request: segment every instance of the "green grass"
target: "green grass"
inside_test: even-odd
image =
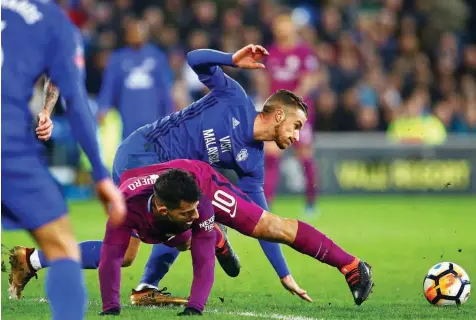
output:
[[[230,230],[230,237],[242,263],[242,271],[239,277],[234,279],[228,278],[217,264],[216,281],[207,306],[205,319],[270,319],[271,314],[282,315],[281,319],[385,319],[476,319],[476,298],[470,298],[468,303],[458,308],[444,308],[434,307],[427,303],[422,294],[422,280],[428,269],[439,261],[450,261],[460,264],[472,277],[476,277],[476,199],[469,197],[327,197],[320,200],[321,217],[308,219],[311,223],[348,251],[368,261],[372,266],[376,286],[370,300],[359,307],[354,306],[350,293],[342,276],[335,269],[299,254],[288,248],[283,249],[296,281],[314,298],[313,304],[302,301],[284,291],[256,241]],[[7,319],[49,319],[49,305],[39,300],[44,297],[45,271],[40,271],[38,280],[32,279],[26,288],[23,300],[11,301],[7,299],[7,273],[2,273],[2,318]],[[122,301],[124,305],[121,319],[165,319],[174,318],[179,309],[141,308],[128,306],[130,289],[136,286],[149,253],[150,246],[143,244],[137,259],[131,268],[122,269]],[[77,240],[101,239],[104,233],[105,217],[101,215],[100,208],[96,203],[75,203],[70,206]],[[188,296],[192,273],[189,253],[182,253],[161,284],[177,296]],[[86,319],[96,319],[100,308],[100,297],[97,272],[93,270],[85,271],[90,303]],[[282,198],[274,204],[273,212],[283,216],[299,218],[303,208],[302,198]],[[33,245],[30,239],[25,233],[2,233],[2,244],[8,247],[16,245]],[[223,304],[219,298],[224,298]]]

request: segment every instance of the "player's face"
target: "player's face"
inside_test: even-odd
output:
[[[148,35],[148,29],[147,24],[141,21],[132,21],[128,24],[127,29],[126,36],[126,40],[128,44],[133,46],[140,45],[147,41]]]
[[[293,22],[289,16],[288,16],[282,15],[284,16],[280,16],[276,17],[273,23],[272,27],[274,36],[277,41],[286,40],[293,37],[295,33],[295,27]]]
[[[172,210],[167,210],[167,215],[170,221],[175,222],[173,223],[181,224],[189,228],[195,220],[199,218],[198,207],[199,201],[189,203],[182,200],[180,204],[180,207]]]
[[[299,141],[299,137],[300,131],[304,125],[307,120],[306,113],[305,115],[304,111],[299,109],[295,111],[289,111],[286,116],[276,127],[276,137],[275,141],[277,145],[280,149],[285,149],[291,145],[295,142]]]

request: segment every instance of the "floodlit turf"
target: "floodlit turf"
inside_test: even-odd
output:
[[[214,319],[476,319],[476,297],[470,297],[468,303],[458,308],[448,308],[434,307],[427,303],[422,294],[423,277],[431,266],[441,261],[450,261],[460,264],[469,274],[472,281],[476,284],[476,197],[402,197],[359,196],[355,197],[327,197],[320,200],[321,217],[306,219],[350,252],[368,261],[372,266],[376,286],[370,300],[359,307],[354,306],[349,290],[343,278],[335,269],[285,248],[285,255],[295,278],[308,292],[314,300],[313,304],[304,302],[286,292],[281,286],[274,272],[264,256],[256,240],[247,238],[231,230],[230,235],[234,248],[240,256],[243,268],[239,277],[235,279],[228,278],[217,264],[216,281],[207,306],[205,318]],[[2,319],[49,319],[49,304],[40,301],[44,296],[45,271],[40,271],[38,280],[32,279],[26,288],[23,299],[19,301],[7,300],[7,273],[2,273]],[[149,246],[143,244],[137,259],[132,267],[122,270],[122,319],[173,319],[180,309],[168,309],[132,307],[128,304],[130,291],[137,283],[150,250]],[[78,240],[102,239],[105,219],[96,203],[76,203],[71,205],[73,223]],[[161,285],[167,287],[174,295],[188,296],[192,273],[189,253],[182,253]],[[100,297],[97,271],[85,270],[90,302],[87,319],[96,319],[100,308]],[[280,198],[273,207],[273,211],[282,216],[299,218],[303,208],[301,198]],[[24,233],[2,233],[2,244],[8,247],[16,245],[31,245],[32,241]]]

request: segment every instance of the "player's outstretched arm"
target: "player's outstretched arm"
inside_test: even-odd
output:
[[[249,69],[260,69],[264,68],[264,65],[258,62],[262,57],[269,54],[266,49],[261,46],[251,44],[241,49],[234,53],[225,53],[220,51],[208,49],[200,49],[192,51],[187,54],[187,62],[199,77],[200,81],[211,90],[218,88],[223,88],[235,85],[239,85],[235,81],[225,75],[220,67],[221,65]]]
[[[198,209],[200,216],[196,221],[192,227],[191,251],[193,267],[193,279],[189,301],[185,310],[178,315],[202,314],[212,288],[214,281],[215,255],[216,234],[214,227],[214,210],[210,201],[202,197]]]
[[[52,31],[56,46],[51,46],[51,50],[48,54],[50,63],[47,72],[54,84],[58,86],[60,91],[66,102],[66,113],[71,126],[73,135],[85,152],[93,167],[92,175],[97,184],[97,190],[101,201],[109,212],[112,224],[119,224],[124,220],[126,212],[123,196],[114,185],[109,177],[109,173],[102,161],[96,136],[96,122],[89,107],[84,81],[84,62],[83,49],[79,32],[71,23],[64,14],[58,11],[58,18]]]
[[[107,223],[105,236],[101,250],[101,257],[99,265],[99,278],[102,301],[102,311],[101,315],[118,315],[121,309],[120,302],[121,268],[128,245],[130,237],[131,229],[126,227],[115,227],[109,222]]]

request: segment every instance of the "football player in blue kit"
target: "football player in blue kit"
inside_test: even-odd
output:
[[[28,231],[45,254],[51,266],[46,281],[46,291],[53,319],[84,319],[87,297],[80,262],[80,253],[72,231],[71,223],[66,214],[67,208],[59,187],[44,164],[39,154],[40,144],[36,138],[29,103],[36,80],[45,74],[59,87],[67,103],[67,113],[75,137],[85,151],[93,166],[93,174],[99,197],[115,225],[119,225],[125,217],[125,203],[122,195],[114,185],[100,157],[95,130],[95,122],[89,109],[84,84],[84,60],[80,34],[57,5],[48,1],[2,0],[1,13],[2,50],[1,55],[2,79],[1,182],[2,186],[1,205],[2,227],[7,230],[22,229]],[[40,140],[48,140],[51,125],[42,114],[38,117],[40,130],[36,132]],[[12,276],[9,280],[10,288],[18,288],[17,278]],[[10,289],[11,298],[18,298],[21,293]],[[24,262],[10,259],[12,266]]]

